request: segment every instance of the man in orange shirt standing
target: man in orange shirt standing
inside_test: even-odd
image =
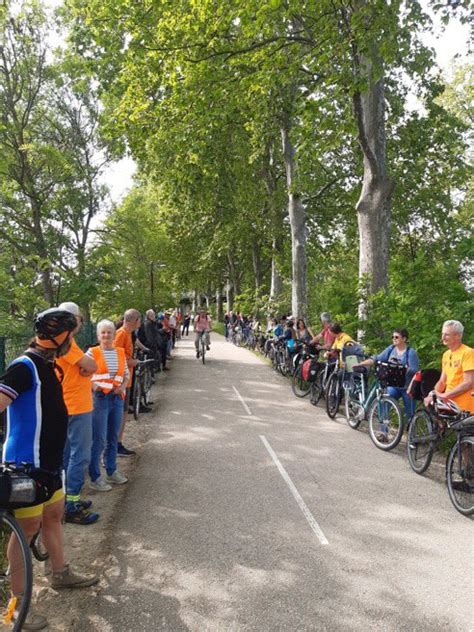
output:
[[[130,396],[130,391],[133,375],[133,369],[137,364],[138,361],[133,357],[134,346],[132,336],[132,332],[139,328],[141,323],[141,316],[139,311],[135,309],[129,309],[125,311],[123,325],[117,330],[114,345],[124,349],[127,365],[130,371],[130,375],[126,391],[126,395],[124,401],[124,412],[121,430],[119,435],[118,448],[117,452],[118,456],[126,457],[134,455],[135,452],[126,448],[123,444],[123,438],[128,411]]]
[[[471,393],[474,389],[474,350],[461,342],[465,327],[457,320],[448,320],[442,326],[442,342],[448,349],[442,356],[442,373],[433,390],[437,397],[452,400],[463,410],[474,413],[474,398]],[[425,405],[431,403],[432,393],[425,398]]]
[[[72,336],[71,347],[67,354],[57,359],[56,363],[62,376],[62,384],[63,395],[69,416],[67,437],[64,454],[64,467],[66,474],[66,491],[65,522],[84,525],[95,523],[98,519],[100,514],[90,512],[91,501],[81,501],[80,495],[84,482],[84,473],[90,462],[92,441],[92,412],[93,408],[91,384],[91,376],[97,368],[95,361],[83,353]],[[74,302],[65,302],[60,305],[58,309],[66,311],[76,316],[77,326],[72,335],[79,331],[82,321],[79,308]]]

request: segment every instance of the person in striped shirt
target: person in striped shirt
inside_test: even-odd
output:
[[[114,484],[123,484],[128,481],[127,477],[116,469],[118,440],[123,414],[123,409],[126,390],[130,375],[124,348],[114,346],[115,332],[115,325],[110,320],[101,320],[97,326],[97,334],[99,345],[88,350],[86,354],[94,359],[97,365],[97,371],[91,378],[93,393],[93,437],[89,473],[91,480],[90,488],[99,491],[110,491]],[[103,453],[107,478],[103,478],[100,471],[100,460]]]

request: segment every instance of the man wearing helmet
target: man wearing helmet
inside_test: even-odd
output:
[[[98,581],[98,577],[82,575],[73,571],[65,561],[63,545],[62,520],[64,509],[64,494],[61,475],[68,422],[68,413],[64,401],[60,382],[55,372],[55,359],[66,354],[70,348],[72,333],[78,324],[74,315],[67,311],[51,308],[39,314],[35,320],[35,337],[26,352],[10,364],[6,372],[0,379],[0,412],[7,409],[7,427],[2,460],[20,465],[25,462],[49,472],[50,484],[49,489],[50,497],[46,502],[15,510],[15,514],[28,540],[41,528],[43,541],[49,553],[52,570],[50,581],[53,588],[92,586]],[[13,593],[21,601],[23,582],[20,560],[21,553],[16,540],[12,540],[8,552],[11,571],[11,584]],[[47,625],[46,618],[30,610],[24,629],[41,629]]]

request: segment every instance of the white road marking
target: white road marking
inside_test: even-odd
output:
[[[247,414],[247,415],[252,416],[252,412],[235,386],[233,386],[233,389],[243,406]]]
[[[310,526],[322,545],[328,545],[329,543],[322,530],[309,509],[283,466],[265,436],[259,435],[263,443],[266,448],[284,480],[287,484],[292,494],[307,520]]]

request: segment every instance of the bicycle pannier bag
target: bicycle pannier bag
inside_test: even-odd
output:
[[[303,380],[310,383],[315,381],[318,371],[318,361],[315,359],[308,359],[303,363],[301,372],[302,374]]]

